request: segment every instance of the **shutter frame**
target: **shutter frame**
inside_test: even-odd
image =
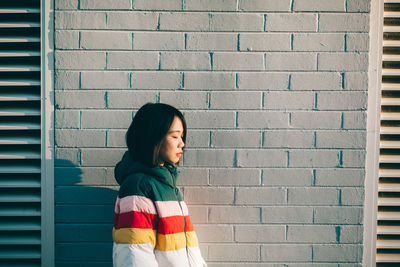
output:
[[[50,21],[51,7],[55,5],[53,0],[2,0],[0,6],[0,185],[0,266],[54,266],[54,231],[53,160],[54,149],[53,134],[54,129],[48,126],[54,121],[51,100],[51,94],[53,77],[51,58],[46,58],[52,50],[49,40]]]

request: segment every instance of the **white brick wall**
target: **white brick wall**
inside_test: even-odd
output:
[[[162,102],[172,104],[183,111],[189,127],[187,145],[181,165],[180,185],[197,230],[202,252],[210,267],[299,266],[350,267],[360,266],[362,259],[367,92],[368,84],[369,0],[93,0],[55,0],[55,21],[56,189],[56,227],[67,232],[56,238],[56,266],[110,264],[112,209],[116,186],[113,176],[113,168],[125,149],[124,135],[137,109],[147,102]],[[81,251],[82,242],[104,252],[105,258]],[[81,234],[87,228],[102,227],[103,233]],[[89,198],[101,198],[88,206],[83,205]],[[73,199],[82,189],[86,198]],[[67,251],[76,251],[72,257]],[[60,192],[69,192],[66,197]]]

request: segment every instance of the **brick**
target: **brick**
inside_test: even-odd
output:
[[[112,2],[111,2],[107,0],[80,0],[80,9],[103,9],[107,10],[114,9],[128,9],[128,10],[132,8],[131,4],[131,0],[116,0]]]
[[[135,32],[133,36],[133,48],[136,50],[184,50],[184,34],[175,32]]]
[[[227,169],[210,169],[210,184],[217,185],[227,185],[231,186],[238,185],[242,186],[251,185],[260,185],[260,170],[256,169],[237,169],[239,168],[231,169]]]
[[[341,112],[327,111],[322,111],[314,112],[316,111],[298,112],[291,112],[291,126],[295,128],[312,129],[341,129]]]
[[[188,129],[188,131],[186,143],[186,147],[206,148],[210,147],[210,131],[206,130],[196,130]]]
[[[239,41],[240,51],[291,51],[291,45],[290,34],[286,33],[241,33],[239,36]]]
[[[55,9],[58,10],[71,10],[78,9],[78,0],[56,0],[55,3]]]
[[[290,11],[291,0],[283,0],[279,1],[271,0],[239,0],[239,10],[244,11]]]
[[[314,131],[281,130],[270,130],[265,132],[264,131],[263,146],[265,148],[312,148],[314,145]]]
[[[317,1],[311,0],[296,0],[295,2],[294,0],[293,10],[296,11],[319,11],[317,12],[332,11],[345,12],[346,10],[346,0],[321,0]]]
[[[82,111],[82,128],[91,129],[99,129],[114,128],[118,128],[127,129],[130,124],[132,120],[132,111],[122,111],[100,110],[94,111]]]
[[[342,90],[342,77],[339,73],[331,72],[313,73],[293,73],[291,76],[291,80],[290,89],[293,90]]]
[[[344,34],[338,33],[324,33],[326,34],[318,33],[319,34],[313,33],[295,33],[293,36],[293,50],[296,51],[344,51],[345,47],[345,38]]]
[[[342,188],[341,191],[341,204],[344,205],[357,205],[362,206],[364,203],[364,189],[362,188]]]
[[[56,72],[55,70],[55,75],[54,80],[55,78],[55,88],[56,90],[61,89],[78,89],[79,87],[79,72],[69,71],[57,70]]]
[[[238,148],[251,147],[255,148],[260,147],[261,143],[261,133],[258,131],[235,131],[230,130],[226,131],[211,131],[211,147],[222,148]]]
[[[207,263],[209,267],[245,267],[243,266],[250,267],[261,267],[259,266],[266,267],[285,267],[282,265],[278,265],[271,263],[255,263],[243,262],[245,263],[237,262],[225,263],[221,263],[217,262],[219,263]],[[66,266],[61,266],[64,267],[68,267]],[[203,253],[202,255],[204,255]],[[334,267],[336,267],[335,265]]]
[[[347,0],[347,11],[350,12],[369,12],[370,10],[371,1],[367,1],[351,0]]]
[[[316,14],[307,14],[295,13],[291,14],[279,13],[272,13],[266,15],[266,31],[287,32],[299,32],[297,31],[306,32],[316,32],[317,30],[318,18]]]
[[[185,4],[184,8],[185,10],[189,10],[220,11],[236,11],[237,1],[235,0],[185,0]]]
[[[106,65],[106,54],[103,52],[98,52],[76,51],[56,51],[55,56],[55,69],[69,69],[73,70],[82,69],[88,69],[95,70],[104,69]]]
[[[249,129],[258,128],[289,128],[289,114],[285,112],[276,112],[270,111],[266,112],[262,111],[242,111],[238,113],[238,128],[251,128]]]
[[[325,148],[365,148],[366,144],[366,133],[363,131],[316,131],[316,147]]]
[[[287,167],[287,155],[286,151],[277,149],[265,149],[261,150],[237,150],[237,166],[242,167]]]
[[[346,72],[344,75],[344,89],[347,90],[367,90],[368,88],[368,74],[365,72]]]
[[[81,37],[80,44],[83,49],[109,49],[113,50],[117,49],[132,50],[132,33],[128,32],[108,31],[81,31]]]
[[[213,261],[255,261],[259,260],[260,256],[259,251],[259,245],[246,244],[235,244],[223,245],[217,244],[219,245],[209,245],[209,251],[208,260]]]
[[[91,204],[106,205],[110,205],[114,204],[115,199],[117,195],[116,187],[100,187],[78,186],[64,186],[60,187],[55,187],[55,204]]]
[[[55,167],[55,186],[70,185],[105,185],[106,173],[106,169],[101,167],[100,168],[86,167],[81,167],[79,168],[71,164],[72,166],[59,167]],[[77,131],[78,134],[79,136],[81,131]],[[64,134],[60,136],[62,139]],[[57,161],[61,161],[60,159]],[[76,145],[79,146],[79,144]]]
[[[247,13],[237,14],[232,14],[216,13],[211,15],[211,23],[210,27],[211,31],[263,31],[264,27],[264,18],[262,14],[251,14]]]
[[[265,69],[268,70],[296,71],[299,70],[303,71],[308,70],[317,70],[317,54],[301,53],[291,53],[266,53],[265,65]]]
[[[342,151],[343,156],[342,157],[343,167],[347,168],[348,167],[360,167],[364,168],[365,166],[365,157],[366,153],[365,150],[353,150],[351,151],[345,150]]]
[[[131,80],[132,88],[137,89],[180,89],[182,86],[182,73],[176,72],[171,72],[147,71],[145,72],[133,72],[131,75]]]
[[[293,150],[289,151],[289,166],[292,167],[335,167],[339,165],[339,151],[335,150],[321,149],[316,150]]]
[[[180,0],[155,0],[151,1],[143,0],[135,0],[133,3],[133,8],[139,10],[182,10],[182,1]]]
[[[179,177],[177,183],[179,185],[208,185],[208,170],[207,170],[203,168],[179,168]]]
[[[234,198],[234,188],[204,188],[206,187],[195,188],[185,187],[184,192],[184,197],[185,201],[189,204],[233,204]]]
[[[368,54],[364,53],[325,53],[318,55],[318,70],[327,71],[325,70],[332,71],[366,71],[368,68]]]
[[[356,14],[352,13],[342,14],[324,14],[320,14],[319,27],[319,32],[368,32],[369,28],[369,18],[368,14]]]
[[[81,204],[79,205],[60,205],[55,207],[55,222],[57,223],[61,222],[70,223],[97,223],[95,224],[102,223],[110,223],[110,219],[108,215],[113,213],[114,209],[114,205],[85,205]],[[113,249],[110,246],[109,249]]]
[[[339,205],[339,191],[334,188],[288,188],[288,204],[299,205],[311,205],[315,206],[326,205]]]
[[[236,110],[241,109],[241,110],[245,109],[249,110],[250,109],[262,109],[262,93],[258,92],[212,92],[210,96],[210,109],[232,109]]]
[[[55,252],[57,255],[57,259],[61,261],[61,260],[68,261],[78,261],[78,262],[83,260],[88,261],[90,260],[98,262],[99,261],[104,261],[108,260],[107,251],[111,251],[113,247],[112,244],[104,243],[91,243],[91,247],[89,250],[86,243],[60,243],[55,245]],[[84,250],[88,250],[83,255],[82,251],[86,251]],[[64,209],[61,209],[60,212],[64,212]],[[71,209],[69,212],[72,212],[72,207]],[[72,267],[74,266],[68,265]]]
[[[269,168],[262,170],[262,185],[265,186],[310,186],[312,183],[313,175],[312,170],[308,169],[298,168],[300,169],[292,168]]]
[[[151,102],[155,102],[157,97],[158,92],[152,91],[138,91],[115,91],[107,93],[107,108],[114,108],[118,109],[125,108],[130,108],[138,109],[146,103]]]
[[[213,62],[212,69],[215,70],[262,70],[264,69],[264,55],[261,53],[248,53],[244,52],[240,53],[234,53],[224,52],[226,53],[219,52],[215,52],[212,59]]]
[[[280,207],[272,206],[270,207],[262,207],[262,223],[283,223],[285,224],[290,223],[313,223],[313,211],[312,207],[286,207],[288,206]]]
[[[121,89],[130,87],[129,82],[129,72],[95,72],[90,71],[86,72],[81,72],[81,88],[84,89]]]
[[[207,98],[207,94],[204,92],[192,92],[178,91],[174,91],[172,92],[160,92],[160,102],[165,103],[167,103],[179,109],[204,109],[208,107]]]
[[[362,259],[362,245],[313,245],[313,250],[314,260],[321,262],[333,262],[331,261],[340,262],[360,262]]]
[[[366,127],[366,115],[367,115],[365,111],[358,111],[356,112],[343,112],[343,128],[346,129],[365,129]]]
[[[82,149],[81,155],[82,161],[82,166],[115,166],[116,163],[121,159],[123,154],[125,151],[125,149],[94,149],[90,148],[92,149]]]
[[[337,239],[336,226],[330,225],[289,225],[287,231],[287,242],[306,243],[337,243],[338,241]]]
[[[184,112],[185,118],[189,128],[201,128],[205,129],[216,128],[233,128],[235,121],[235,112],[225,111],[212,111],[204,112],[188,111]]]
[[[107,13],[107,29],[114,29],[137,30],[156,30],[158,25],[158,14],[151,12],[143,12],[135,11],[129,12],[125,11],[121,12],[116,11],[112,11]]]
[[[207,51],[237,51],[237,34],[231,33],[199,33],[187,33],[186,44],[186,50]]]
[[[273,245],[262,245],[261,250],[261,258],[263,261],[274,262],[301,261],[312,261],[312,247],[309,245],[301,245],[275,244]],[[312,266],[308,264],[307,266]]]
[[[55,110],[55,128],[69,128],[76,129],[80,127],[80,111],[78,110]]]
[[[209,223],[227,223],[231,224],[242,223],[260,223],[260,208],[252,207],[238,207],[232,206],[234,207],[228,206],[220,207],[210,206],[208,211],[209,217],[208,216]]]
[[[190,31],[206,31],[210,29],[209,15],[206,13],[192,13],[181,12],[177,13],[160,13],[160,30],[169,30]]]
[[[363,207],[316,207],[315,209],[314,222],[320,224],[358,224],[362,223],[363,219]]]
[[[107,143],[106,147],[126,147],[125,135],[127,130],[110,130],[108,131],[107,132]]]
[[[290,92],[288,91],[284,92],[272,91],[268,91],[263,93],[263,105],[264,109],[282,109],[280,110],[297,109],[301,110],[304,109],[312,109],[314,106],[314,97],[315,97],[314,93],[308,92]]]
[[[286,230],[284,225],[240,225],[235,227],[235,242],[248,242],[252,243],[261,242],[270,242],[268,243],[285,242],[285,234]]]
[[[56,167],[63,166],[75,166],[75,167],[80,165],[80,151],[76,148],[55,148],[55,165]]]
[[[80,91],[73,90],[75,91],[57,91],[55,94],[55,102],[58,108],[64,109],[77,108],[85,109],[98,108],[104,108],[105,106],[104,92]]]
[[[233,227],[229,225],[196,225],[195,228],[196,233],[200,238],[201,236],[201,241],[206,242],[220,243],[231,242],[233,241]]]
[[[346,45],[347,43],[346,51],[366,52],[369,51],[369,35],[367,34],[348,34],[346,37]]]
[[[107,52],[107,69],[138,69],[147,70],[151,69],[154,70],[158,69],[159,65],[159,57],[158,53],[154,52]]]
[[[282,188],[257,188],[251,187],[253,188],[237,188],[236,191],[235,204],[255,205],[278,205],[286,203],[286,190]]]
[[[362,243],[363,239],[363,226],[341,226],[340,229],[340,243]]]
[[[102,224],[98,225],[94,224],[86,225],[74,225],[58,224],[55,231],[60,233],[58,236],[62,235],[62,239],[57,241],[59,242],[88,242],[88,241],[95,242],[109,242],[110,238],[108,233],[112,225],[108,224]],[[57,240],[57,236],[56,239]]]
[[[342,186],[340,187],[349,186],[364,186],[365,170],[359,169],[344,169],[338,168],[340,169],[315,169],[315,185],[320,186]]]
[[[193,222],[196,223],[206,223],[207,221],[208,215],[208,211],[207,207],[194,206],[190,206],[190,204],[188,208],[189,210],[190,216]]]
[[[106,29],[106,12],[81,11],[77,12],[78,11],[55,11],[55,29]]]
[[[232,167],[234,160],[234,150],[212,150],[186,150],[183,159],[185,167],[191,166],[202,167],[220,167],[227,166]]]
[[[79,47],[79,32],[75,31],[62,30],[58,30],[56,31],[55,32],[55,48],[58,49],[78,49]]]
[[[205,52],[165,52],[160,53],[160,68],[163,70],[211,70],[211,63],[210,54]]]
[[[245,72],[237,74],[237,84],[239,89],[255,89],[260,90],[258,89],[279,90],[287,90],[289,85],[289,74],[285,73],[280,73],[268,72],[258,73]]]
[[[235,88],[235,73],[225,73],[221,72],[217,73],[213,72],[184,72],[184,89],[199,89],[203,90],[207,89],[222,90],[229,90]]]

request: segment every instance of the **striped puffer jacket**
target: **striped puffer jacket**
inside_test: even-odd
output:
[[[114,243],[113,252],[113,261],[114,267],[195,267],[207,266],[200,253],[197,237],[185,203],[179,191],[176,187],[177,171],[176,167],[172,164],[167,163],[162,166],[150,168],[139,162],[132,159],[127,151],[115,169],[115,178],[120,185],[120,189],[115,205],[113,236]]]

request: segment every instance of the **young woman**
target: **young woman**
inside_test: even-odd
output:
[[[200,267],[207,266],[200,253],[197,238],[186,206],[176,185],[178,175],[176,166],[182,155],[186,139],[186,123],[182,113],[170,105],[158,103],[148,103],[141,107],[136,114],[126,134],[126,141],[128,150],[115,168],[115,177],[120,186],[119,192],[115,206],[113,237],[114,242],[113,253],[113,261],[114,267]]]

